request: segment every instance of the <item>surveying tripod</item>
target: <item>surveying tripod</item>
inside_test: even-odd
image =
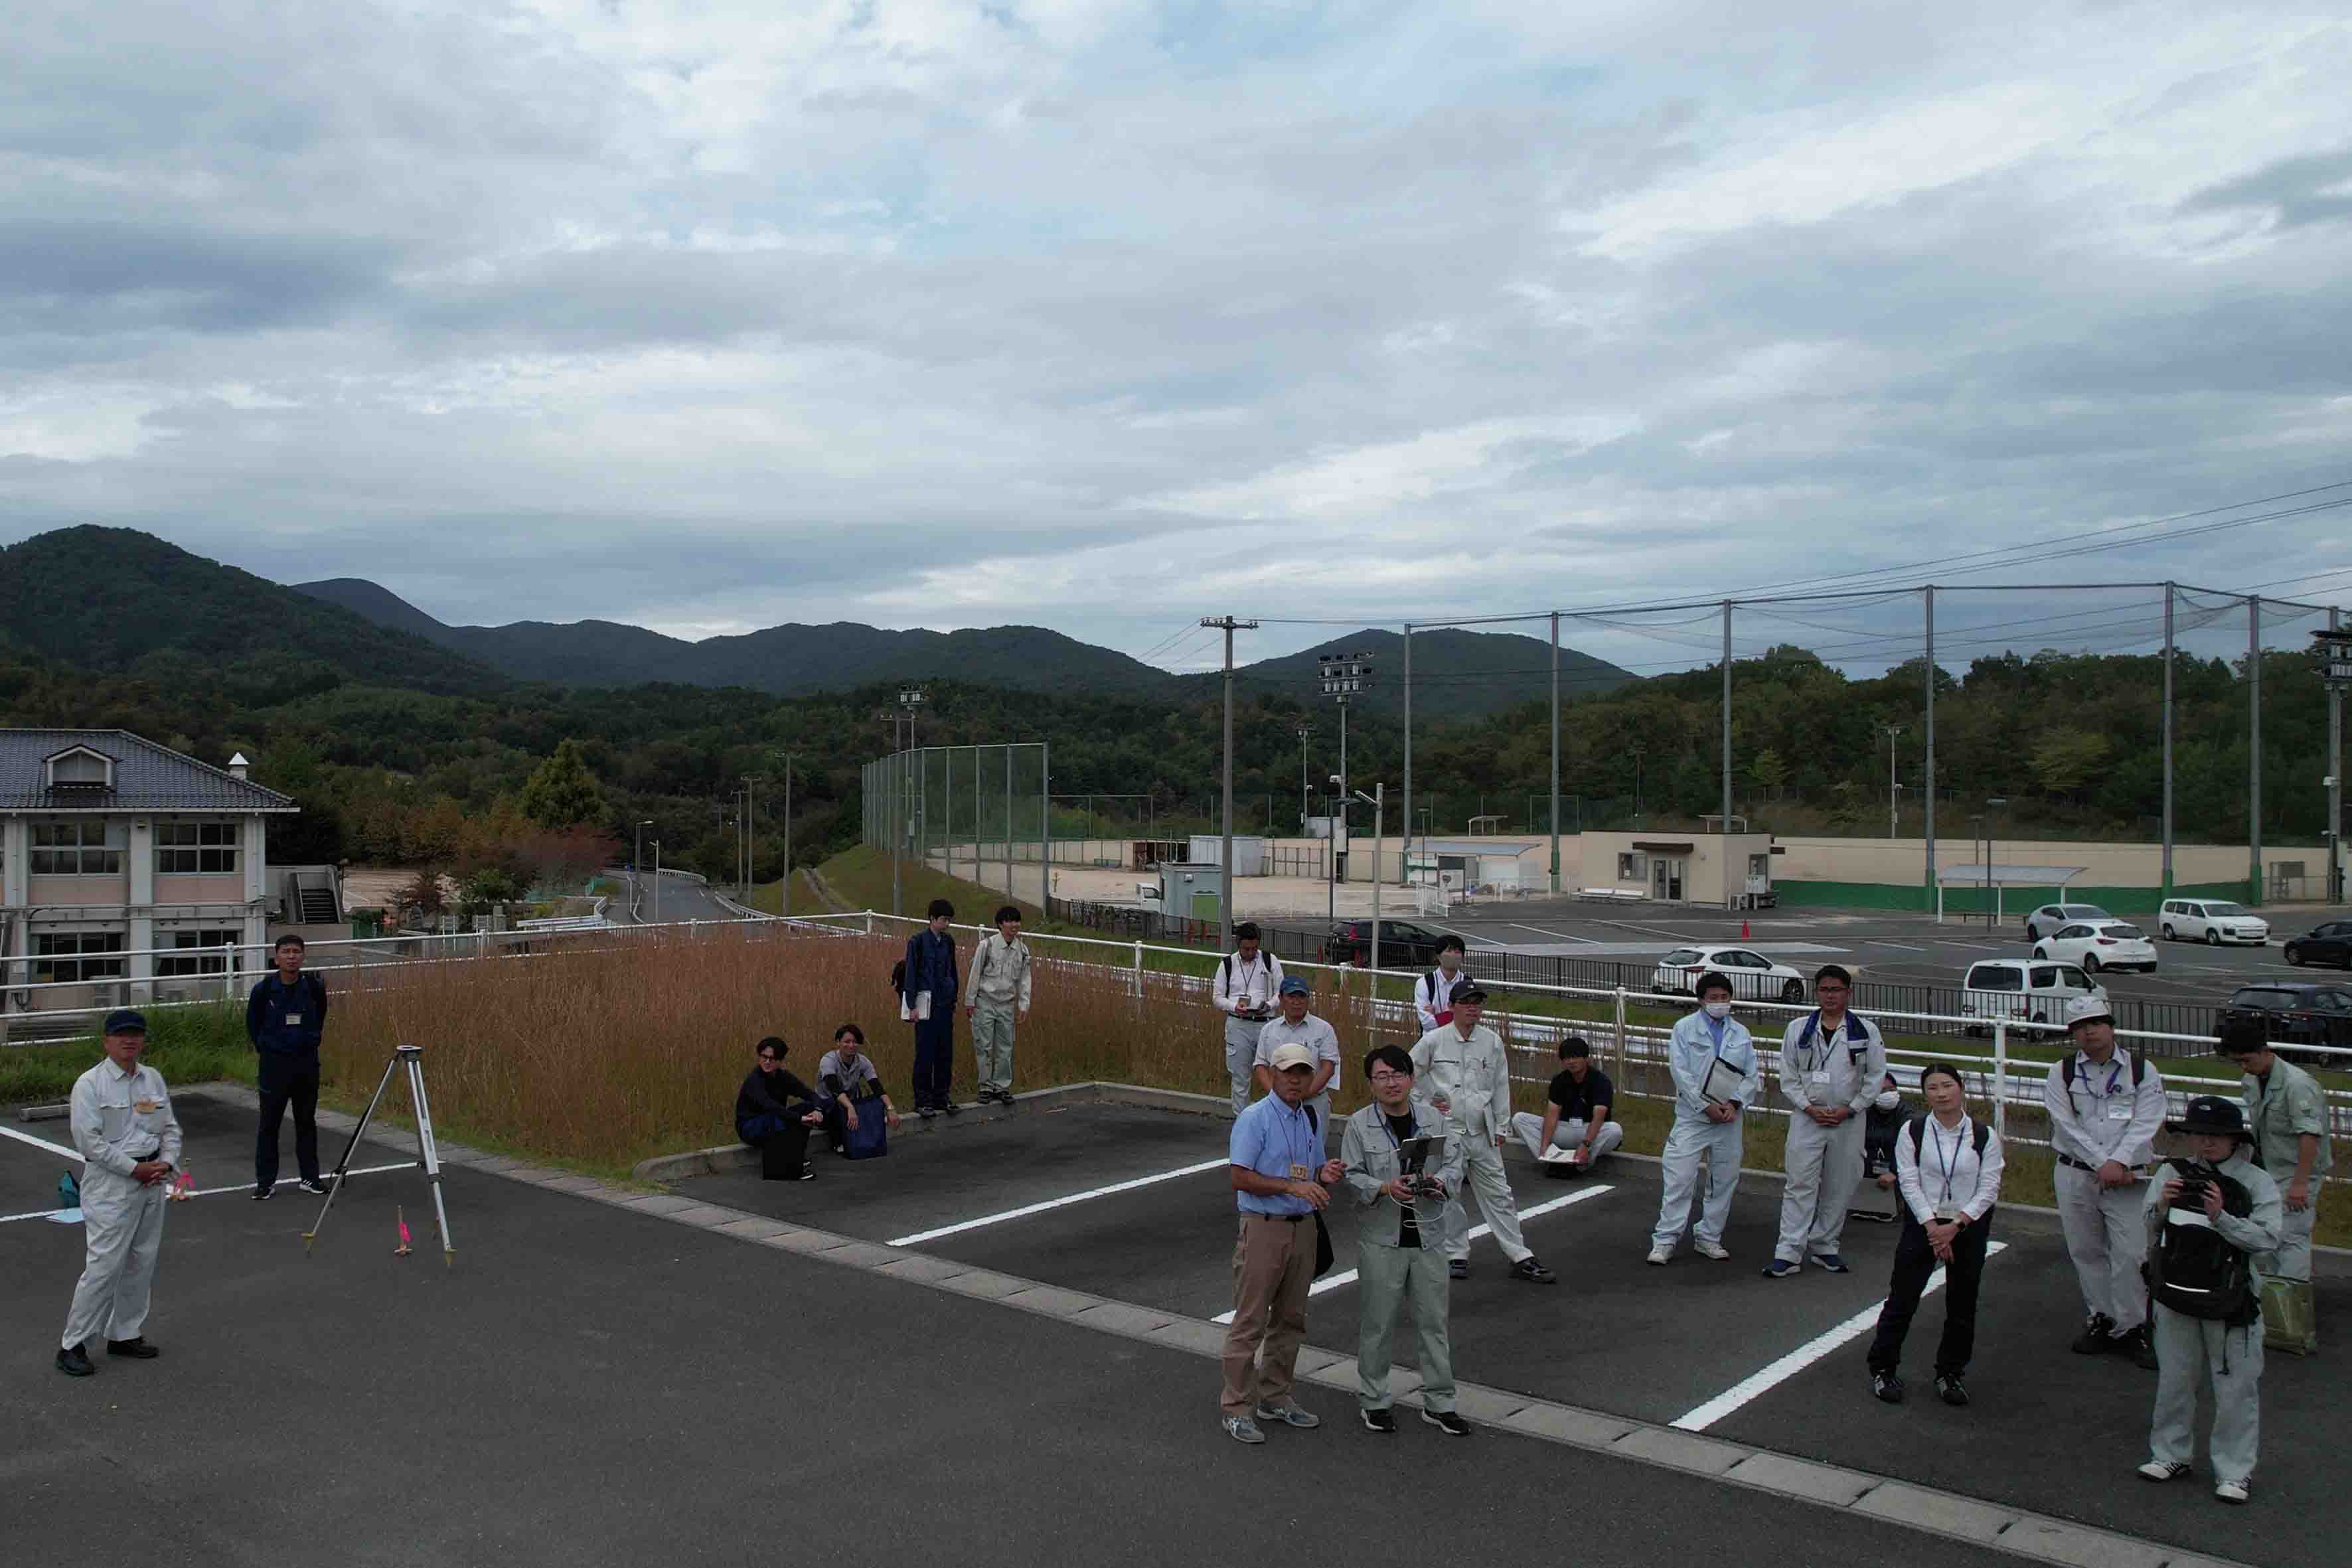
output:
[[[443,1196],[441,1169],[422,1071],[421,1047],[413,1044],[397,1047],[331,1176],[326,1199],[311,1229],[302,1234],[309,1251],[346,1179],[351,1162],[395,1072],[404,1068],[415,1121],[420,1164],[430,1183],[446,1267],[455,1259]]]

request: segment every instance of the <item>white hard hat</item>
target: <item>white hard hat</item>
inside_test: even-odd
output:
[[[2090,1022],[2104,1021],[2113,1024],[2114,1016],[2110,1005],[2105,995],[2091,995],[2075,998],[2068,1002],[2065,1010],[2065,1023],[2070,1031],[2077,1025]]]

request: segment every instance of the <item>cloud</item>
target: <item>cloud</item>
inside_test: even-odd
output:
[[[1140,654],[1203,613],[1396,621],[1561,606],[1663,602],[1905,563],[2352,478],[2352,400],[2336,351],[2352,327],[2344,245],[2352,174],[2339,110],[2352,30],[2323,9],[2137,1],[2098,6],[1749,8],[1717,0],[1162,5],[1136,0],[823,0],[808,6],[609,0],[197,10],[24,0],[0,25],[0,535],[90,521],[137,526],[277,578],[369,575],[451,621],[598,617],[710,631],[835,618],[945,626],[1033,622]],[[2090,560],[2110,574],[2235,584],[2334,556],[2337,516]],[[1708,658],[1708,630],[1646,631],[1615,619],[1577,623],[1580,646],[1642,666]],[[1328,628],[1268,626],[1259,652],[1318,642]]]

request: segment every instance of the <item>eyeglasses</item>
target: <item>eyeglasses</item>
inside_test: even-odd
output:
[[[782,1059],[773,1052],[759,1052],[758,1059],[765,1061],[773,1061]]]
[[[1386,1069],[1373,1071],[1370,1076],[1372,1082],[1409,1082],[1412,1075],[1401,1073]]]

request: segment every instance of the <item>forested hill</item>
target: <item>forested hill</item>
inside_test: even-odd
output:
[[[9,646],[89,670],[118,672],[191,691],[222,688],[241,700],[268,703],[356,679],[445,694],[489,691],[509,684],[499,672],[453,651],[132,530],[81,526],[43,533],[0,551],[0,637]]]

